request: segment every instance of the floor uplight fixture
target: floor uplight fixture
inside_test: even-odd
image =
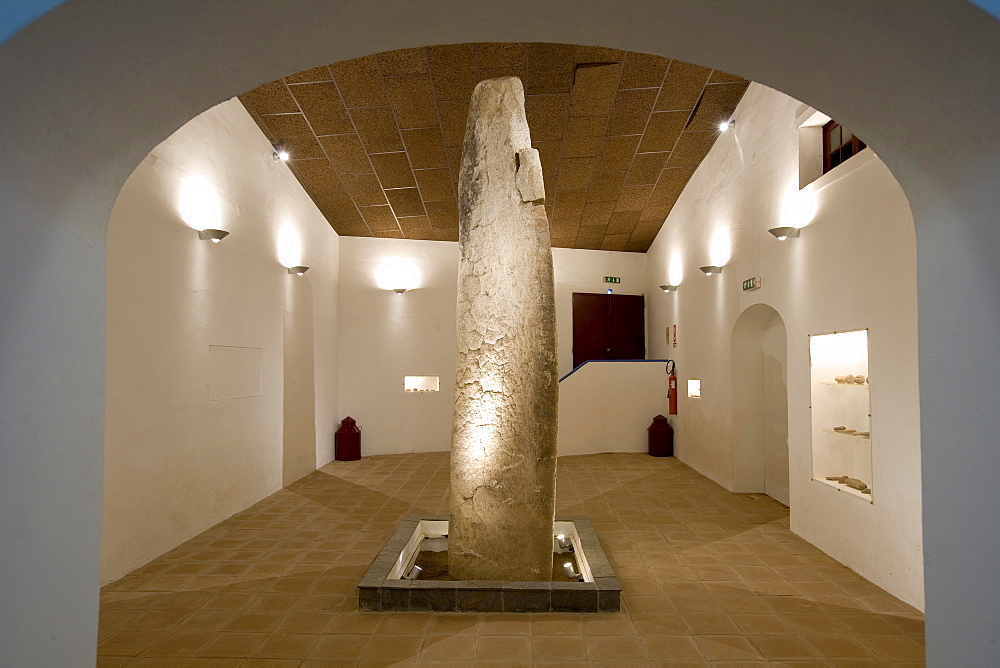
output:
[[[213,243],[217,243],[230,234],[228,231],[217,229],[208,228],[197,231],[201,240],[208,240]]]
[[[287,268],[288,273],[301,276],[310,268],[307,266],[293,266]]]
[[[789,238],[798,238],[800,233],[800,228],[792,227],[776,227],[768,230],[768,232],[781,241],[783,241]]]

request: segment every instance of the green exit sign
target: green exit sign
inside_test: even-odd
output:
[[[742,289],[745,291],[755,290],[761,288],[761,281],[760,277],[753,277],[747,279],[743,281],[742,285]]]
[[[607,283],[619,284],[621,281],[620,277],[610,276],[604,276],[604,282]]]

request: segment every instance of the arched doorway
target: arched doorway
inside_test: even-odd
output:
[[[986,333],[1000,329],[1000,311],[995,292],[1000,274],[995,258],[1000,236],[994,213],[1000,208],[997,109],[995,63],[1000,60],[1000,23],[968,2],[788,4],[775,13],[772,3],[715,4],[642,0],[623,6],[605,2],[411,3],[261,3],[240,11],[229,3],[94,3],[70,0],[0,45],[0,86],[6,105],[1,133],[6,159],[0,166],[3,242],[0,246],[2,327],[0,405],[5,461],[0,473],[0,524],[6,537],[0,598],[9,610],[0,637],[10,663],[73,664],[91,661],[96,631],[102,453],[105,225],[120,185],[153,146],[198,113],[227,97],[283,75],[323,63],[417,44],[530,40],[593,44],[661,54],[730,71],[771,86],[827,112],[862,135],[892,169],[910,200],[917,228],[922,373],[935,381],[923,388],[922,442],[949,446],[926,449],[922,457],[929,662],[997,664],[1000,585],[992,570],[1000,544],[1000,529],[993,514],[1000,450],[983,446],[996,439],[995,383],[1000,362]],[[818,26],[847,25],[851,31],[818,31]]]
[[[756,304],[745,310],[735,324],[732,336],[732,370],[734,439],[733,491],[764,493],[785,505],[789,505],[788,419],[786,364],[786,329],[780,315],[768,305]]]

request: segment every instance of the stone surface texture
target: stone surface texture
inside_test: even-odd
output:
[[[455,579],[541,581],[550,577],[554,508],[558,386],[554,294],[549,229],[543,206],[540,163],[534,158],[524,108],[523,86],[518,78],[506,77],[479,82],[470,103],[459,181],[460,253],[457,320],[458,354],[452,445],[449,568]]]

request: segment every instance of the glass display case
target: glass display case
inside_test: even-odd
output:
[[[810,335],[811,396],[813,479],[872,503],[873,497],[871,411],[868,348],[868,330]]]

